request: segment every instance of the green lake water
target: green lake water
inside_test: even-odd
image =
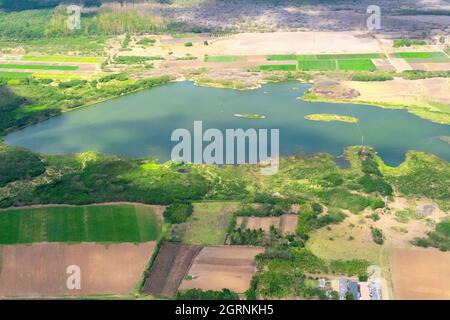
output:
[[[438,136],[450,136],[450,126],[433,123],[410,114],[404,110],[392,110],[362,105],[324,103],[320,102],[305,102],[297,99],[309,88],[309,84],[289,83],[268,84],[257,90],[244,91],[199,87],[189,82],[179,82],[140,92],[127,96],[70,112],[5,136],[6,144],[25,147],[40,152],[52,154],[94,151],[137,158],[151,156],[164,161],[170,159],[170,152],[175,143],[170,140],[173,129],[185,128],[192,132],[194,120],[203,120],[203,130],[210,128],[224,129],[249,128],[280,129],[280,155],[326,152],[339,157],[346,146],[365,144],[373,147],[388,165],[396,165],[403,161],[407,151],[412,149],[428,152],[450,161],[450,145],[440,140]],[[358,117],[359,124],[352,124],[340,122],[318,122],[305,120],[303,116],[315,113],[330,113]],[[250,119],[234,117],[234,114],[264,114],[266,119]]]

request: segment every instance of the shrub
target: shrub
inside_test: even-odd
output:
[[[192,204],[188,203],[177,203],[170,205],[164,212],[164,218],[171,223],[176,224],[184,222],[186,222],[189,216],[191,216],[193,211],[193,207]]]
[[[372,227],[371,230],[372,237],[374,242],[377,244],[382,245],[384,242],[384,236],[382,230],[374,227]]]
[[[191,42],[187,42],[183,45],[186,47],[192,47],[193,45],[193,43]]]

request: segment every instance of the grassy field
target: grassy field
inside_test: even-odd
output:
[[[209,202],[204,203],[198,203],[194,204],[194,210],[193,214],[189,219],[187,223],[186,233],[184,234],[183,243],[203,245],[222,245],[224,244],[226,232],[232,216],[233,209],[237,207],[237,203],[223,202]]]
[[[312,70],[323,71],[332,71],[336,70],[336,61],[334,60],[299,60],[299,70],[306,71]]]
[[[283,64],[281,65],[262,65],[260,66],[260,70],[265,71],[277,70],[280,71],[293,71],[297,70],[297,66],[294,64]]]
[[[204,61],[205,62],[233,62],[237,60],[236,57],[232,56],[205,56]]]
[[[158,218],[152,208],[143,206],[123,205],[110,205],[104,206],[56,207],[30,209],[10,210],[0,212],[0,244],[11,244],[41,242],[142,242],[156,240],[160,236],[161,226]]]
[[[0,71],[0,78],[17,79],[21,79],[26,78],[32,75],[32,73],[26,72],[6,72]]]
[[[448,56],[445,53],[441,52],[398,52],[393,55],[398,58],[409,59],[414,60],[418,59],[431,61],[436,60],[436,61],[443,60],[449,60]]]
[[[360,71],[372,71],[376,70],[376,67],[370,59],[350,59],[348,60],[337,60],[338,68],[340,70],[347,71],[345,70]]]
[[[62,62],[83,63],[101,63],[103,59],[99,57],[95,57],[75,56],[42,56],[30,55],[26,55],[22,57],[23,62],[24,61],[49,62]]]
[[[0,64],[0,69],[22,69],[43,70],[54,70],[69,71],[73,71],[78,69],[78,66],[58,66],[44,65],[24,64]]]

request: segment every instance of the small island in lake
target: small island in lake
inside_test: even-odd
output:
[[[337,121],[349,123],[356,123],[360,120],[359,119],[355,117],[345,116],[333,114],[309,114],[311,115],[306,115],[304,118],[308,120],[315,121],[321,121],[326,122]]]
[[[439,136],[439,139],[444,142],[450,144],[450,136]]]
[[[251,119],[265,119],[266,117],[265,115],[257,114],[234,114],[235,118],[236,117]]]

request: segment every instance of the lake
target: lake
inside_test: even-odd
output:
[[[203,120],[203,129],[216,128],[222,130],[239,128],[280,129],[280,154],[311,153],[326,152],[339,157],[346,146],[365,144],[373,147],[388,165],[397,165],[403,161],[406,151],[413,149],[428,152],[450,161],[450,145],[438,138],[440,136],[450,136],[450,126],[433,123],[410,114],[404,110],[392,110],[363,105],[305,102],[298,99],[310,86],[309,84],[291,83],[267,84],[256,90],[245,91],[200,87],[188,81],[173,83],[66,113],[43,122],[9,134],[4,138],[7,144],[29,148],[43,153],[54,154],[93,151],[136,158],[152,156],[164,161],[170,159],[171,148],[177,143],[170,141],[172,131],[178,128],[185,128],[192,132],[194,120]],[[305,114],[330,113],[355,117],[360,121],[356,124],[337,122],[317,122],[304,119]],[[265,115],[264,119],[237,118],[234,114],[256,114]]]

